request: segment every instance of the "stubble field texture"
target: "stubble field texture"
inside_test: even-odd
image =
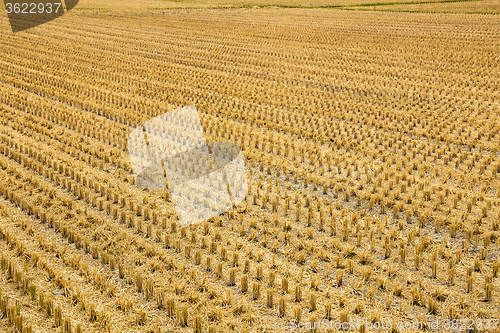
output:
[[[283,8],[284,3],[233,3],[141,1],[109,2],[83,0],[72,12],[44,25],[12,35],[5,14],[0,17],[0,332],[289,332],[291,320],[315,322],[325,319],[340,323],[355,320],[401,322],[467,320],[467,330],[494,332],[495,319],[500,319],[500,180],[500,92],[499,82],[500,16],[482,13],[499,7],[496,1],[358,6],[362,2],[291,3],[296,6],[326,5],[330,8]],[[139,189],[134,183],[127,147],[127,135],[136,127],[161,114],[191,104],[196,105],[208,141],[229,141],[240,146],[246,159],[249,192],[246,201],[222,215],[191,226],[180,226],[169,191]],[[445,13],[449,7],[474,4],[474,13]]]

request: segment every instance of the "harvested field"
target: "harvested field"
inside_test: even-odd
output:
[[[13,35],[4,16],[0,23],[0,332],[288,332],[292,321],[341,323],[362,319],[368,324],[383,321],[395,325],[423,322],[414,332],[431,329],[430,322],[457,323],[478,331],[498,329],[499,310],[500,162],[499,75],[500,23],[498,15],[406,13],[329,9],[267,8],[128,10],[113,8],[105,10],[76,10],[46,24]],[[249,193],[243,203],[221,215],[195,225],[180,225],[169,190],[143,190],[134,184],[126,138],[134,128],[163,113],[191,104],[196,105],[207,140],[233,142],[241,148],[246,159]],[[79,3],[82,8],[94,8],[90,0]],[[442,326],[446,331],[457,332],[456,326]]]
[[[438,2],[434,3],[408,4],[381,5],[374,7],[359,7],[356,9],[367,9],[367,8],[384,11],[399,11],[416,12],[439,13],[458,13],[481,14],[496,14],[500,13],[500,1],[494,0],[488,0],[484,1],[474,1],[452,2]]]

